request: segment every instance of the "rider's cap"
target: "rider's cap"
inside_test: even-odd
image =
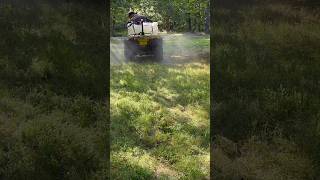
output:
[[[135,12],[131,11],[128,13],[128,17],[129,17],[134,14],[137,14]]]

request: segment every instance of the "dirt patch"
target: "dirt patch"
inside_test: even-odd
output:
[[[164,164],[160,163],[156,168],[155,173],[156,177],[159,178],[177,177],[177,179],[182,176],[182,174],[176,171]]]

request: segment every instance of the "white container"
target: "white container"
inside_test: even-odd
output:
[[[145,35],[158,35],[159,31],[158,33],[158,23],[156,22],[151,22],[153,23],[148,22],[144,22],[146,23],[143,23],[143,30]],[[141,25],[131,24],[133,25],[128,24],[127,27],[128,25],[128,35],[140,35],[138,34],[142,32],[142,25],[140,24]]]

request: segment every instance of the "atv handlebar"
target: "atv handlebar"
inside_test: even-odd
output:
[[[127,27],[129,27],[133,25],[134,24],[141,25],[136,23],[133,21],[128,21],[127,23]],[[137,21],[142,24],[143,24],[144,20],[142,19],[139,21],[141,22]]]
[[[133,25],[133,23],[134,22],[131,21],[127,22],[127,28]]]

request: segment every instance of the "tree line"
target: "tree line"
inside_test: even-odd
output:
[[[128,20],[127,15],[129,11],[133,11],[143,15],[147,16],[153,20],[158,22],[160,30],[164,30],[168,32],[204,32],[209,33],[210,11],[210,0],[165,0],[161,1],[151,0],[138,0],[134,1],[130,0],[111,0],[111,6],[110,27],[111,35],[115,35],[120,34],[126,30],[126,23]]]

